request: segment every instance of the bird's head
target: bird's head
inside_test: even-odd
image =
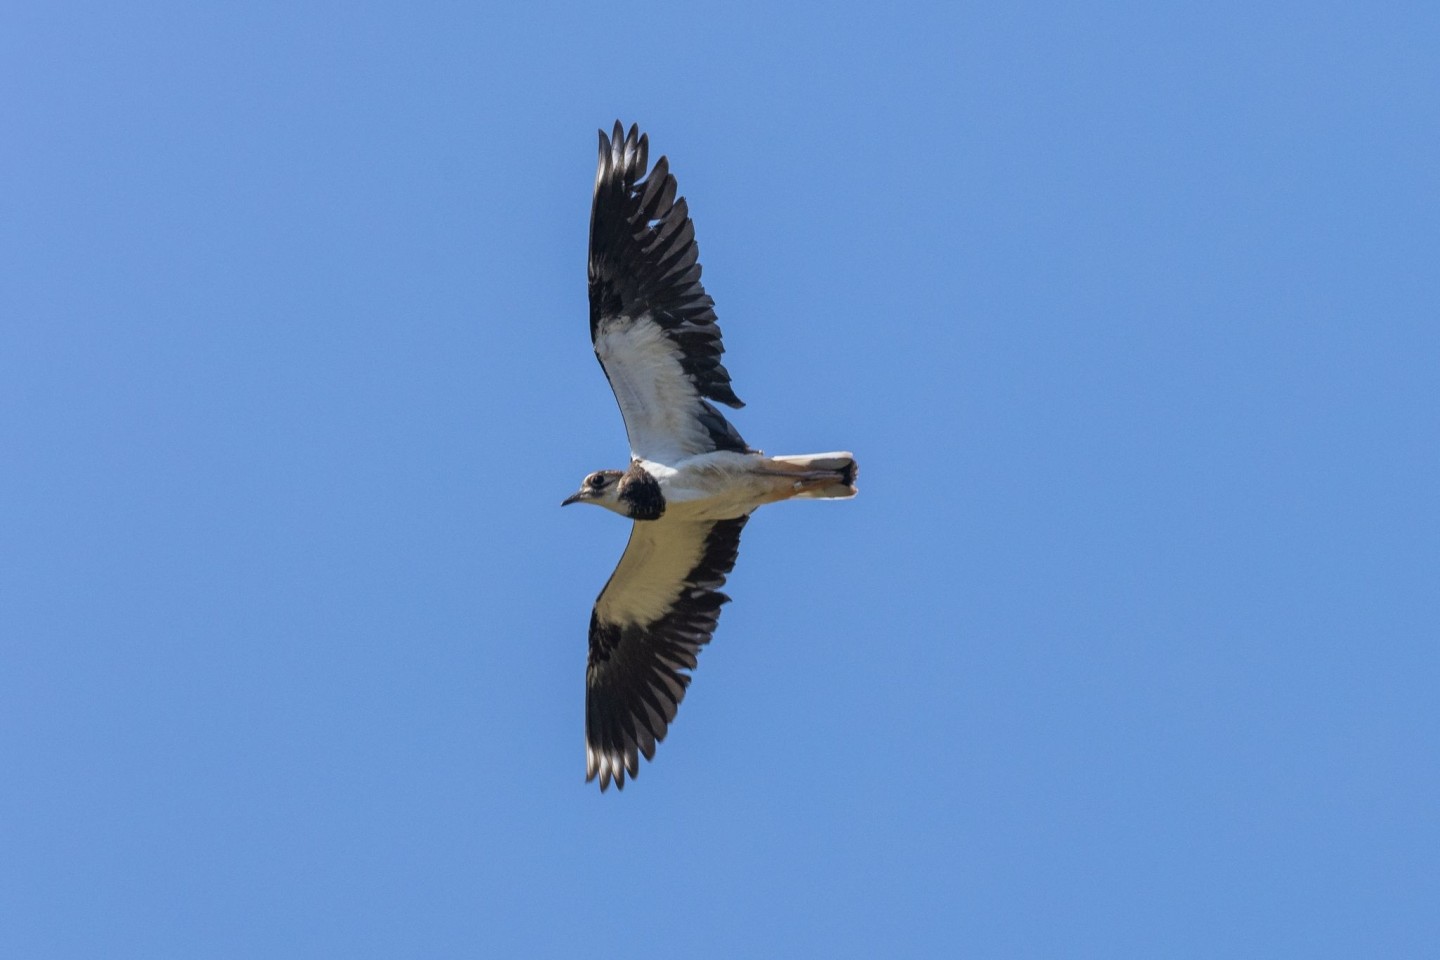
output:
[[[602,470],[590,474],[583,480],[579,490],[562,502],[562,506],[580,502],[593,503],[623,515],[627,512],[618,495],[619,482],[624,473],[617,470]]]

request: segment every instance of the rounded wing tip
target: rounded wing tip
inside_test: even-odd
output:
[[[624,791],[627,768],[618,762],[614,763],[602,760],[597,769],[589,770],[585,779],[587,784],[593,781],[598,777],[600,792],[605,794],[613,781],[617,790]],[[632,780],[638,776],[638,769],[628,772]]]
[[[609,167],[630,175],[632,181],[640,179],[648,166],[648,134],[642,133],[637,123],[632,123],[627,131],[618,118],[609,134],[602,128],[598,129],[599,147],[602,170],[606,165],[607,157]]]
[[[638,778],[639,768],[639,751],[627,749],[619,752],[611,751],[601,751],[587,744],[586,753],[586,784],[599,779],[600,792],[605,793],[613,781],[617,790],[624,790],[627,774],[631,780]],[[648,753],[647,759],[653,758],[653,745]]]

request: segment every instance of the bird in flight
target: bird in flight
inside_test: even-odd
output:
[[[592,472],[563,504],[592,503],[634,520],[627,547],[591,611],[586,686],[586,781],[599,777],[601,791],[638,775],[640,754],[651,760],[686,692],[701,647],[710,641],[727,596],[719,591],[736,562],[740,535],[751,513],[763,504],[789,499],[837,499],[855,496],[856,463],[850,452],[769,457],[750,447],[710,400],[734,408],[744,406],[732,390],[713,301],[703,290],[693,225],[665,156],[648,169],[648,137],[617,122],[609,137],[601,130],[590,227],[588,274],[591,342],[621,409],[632,455],[627,469]]]

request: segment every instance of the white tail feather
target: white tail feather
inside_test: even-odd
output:
[[[797,499],[829,499],[854,497],[856,493],[855,480],[858,473],[858,467],[852,454],[846,450],[816,454],[769,457],[770,462],[784,474],[795,476],[797,489],[791,497]]]

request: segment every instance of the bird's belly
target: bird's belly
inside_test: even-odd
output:
[[[762,504],[775,499],[780,487],[788,486],[785,479],[756,472],[760,458],[750,455],[722,452],[700,456],[677,465],[671,474],[660,481],[666,504],[666,515],[687,519],[706,520],[730,519],[749,513]]]

